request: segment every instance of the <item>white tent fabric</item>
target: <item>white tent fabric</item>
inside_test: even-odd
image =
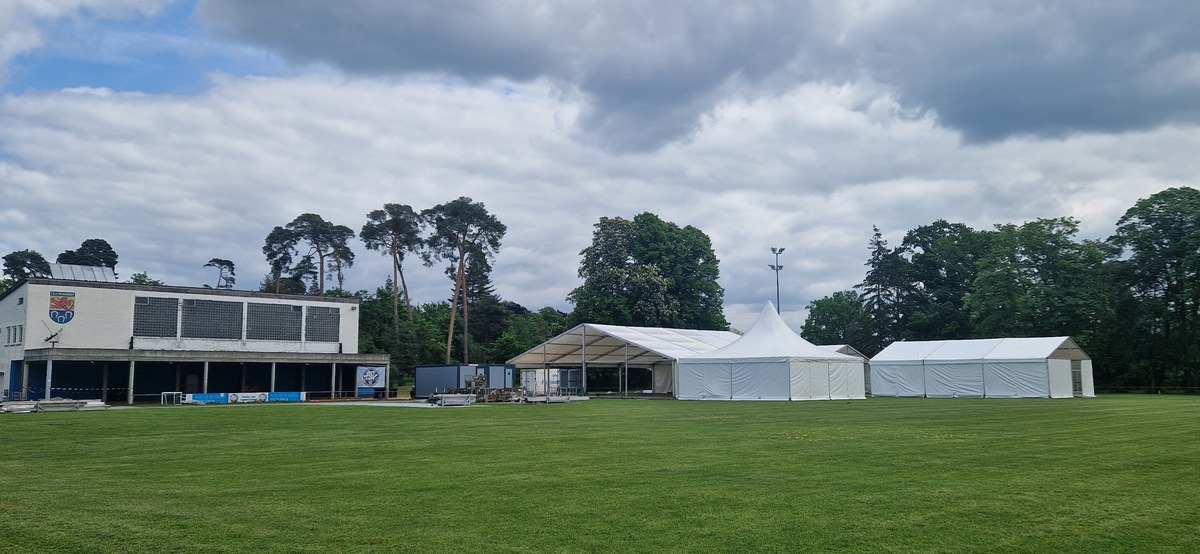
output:
[[[870,360],[873,396],[924,396],[934,398],[971,398],[992,397],[1015,398],[1036,397],[1065,398],[1075,396],[1094,397],[1091,360],[1069,337],[1036,337],[1030,338],[982,339],[950,341],[929,341],[895,342]]]
[[[628,368],[646,368],[652,370],[653,390],[657,393],[673,393],[673,369],[675,361],[681,357],[709,351],[729,344],[740,338],[736,333],[725,331],[697,330],[589,324],[581,324],[507,361],[520,369],[609,367]]]
[[[773,305],[768,302],[753,327],[739,339],[721,348],[679,359],[677,397],[681,399],[710,400],[793,400],[865,398],[863,359],[837,353],[813,345],[793,332],[778,315]]]
[[[839,345],[818,345],[820,348],[837,353],[844,354],[856,357],[862,361],[861,368],[863,370],[864,388],[866,395],[871,395],[871,385],[868,358],[856,349],[848,344],[843,344]]]

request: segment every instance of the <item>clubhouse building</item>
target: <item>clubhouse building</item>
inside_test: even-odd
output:
[[[231,290],[118,283],[111,269],[52,264],[54,278],[31,278],[17,283],[0,296],[0,400],[30,400],[56,398],[99,399],[109,403],[159,402],[167,394],[303,392],[305,398],[334,398],[361,393],[361,367],[377,368],[376,374],[387,375],[387,354],[358,354],[359,301],[355,299],[286,295]],[[386,381],[377,384],[386,390]]]

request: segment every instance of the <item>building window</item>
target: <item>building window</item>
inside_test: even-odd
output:
[[[262,340],[291,341],[297,342],[301,341],[302,307],[282,304],[248,303],[247,308],[246,335],[249,340]]]
[[[181,338],[222,339],[242,339],[243,302],[236,302],[194,299],[185,299],[183,303],[181,334]]]
[[[23,344],[24,340],[24,328],[23,324],[17,326],[17,335],[18,333],[16,344]]]
[[[318,307],[310,306],[306,308],[305,331],[305,340],[313,342],[340,342],[340,310],[335,307]]]
[[[135,297],[134,306],[134,320],[133,335],[140,337],[166,337],[173,338],[177,336],[177,328],[179,304],[179,298],[145,297]]]
[[[25,297],[18,297],[17,302],[18,305],[23,305],[24,303]]]

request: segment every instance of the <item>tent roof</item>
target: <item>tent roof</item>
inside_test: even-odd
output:
[[[901,341],[893,343],[871,359],[871,363],[882,362],[956,361],[967,360],[1025,360],[1055,358],[1090,359],[1068,336],[1050,337],[954,340],[948,341]]]
[[[737,340],[739,335],[729,331],[696,330],[589,324],[581,324],[507,361],[520,367],[566,366],[599,365],[617,366],[626,363],[631,366],[650,366],[718,348]]]
[[[866,356],[852,346],[847,344],[842,344],[838,345],[818,345],[818,347],[824,349],[835,352],[852,356],[866,360]]]
[[[780,317],[772,303],[767,302],[755,323],[746,334],[726,346],[706,352],[699,353],[689,358],[720,359],[735,359],[781,357],[797,358],[849,360],[861,361],[862,359],[815,346],[792,331]]]

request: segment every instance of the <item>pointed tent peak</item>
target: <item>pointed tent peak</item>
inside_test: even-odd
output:
[[[760,318],[769,313],[774,314],[778,317],[778,310],[772,302],[767,300],[762,311],[760,314]]]
[[[767,301],[764,306],[757,320],[746,333],[748,335],[755,332],[764,333],[769,331],[773,333],[783,329],[789,334],[795,334],[782,318],[774,305],[771,301]]]
[[[798,357],[814,359],[859,360],[859,358],[827,350],[814,345],[794,332],[779,315],[772,303],[768,301],[758,319],[744,335],[729,345],[704,353],[699,354],[693,357],[713,358],[736,357],[747,358],[770,357]]]

